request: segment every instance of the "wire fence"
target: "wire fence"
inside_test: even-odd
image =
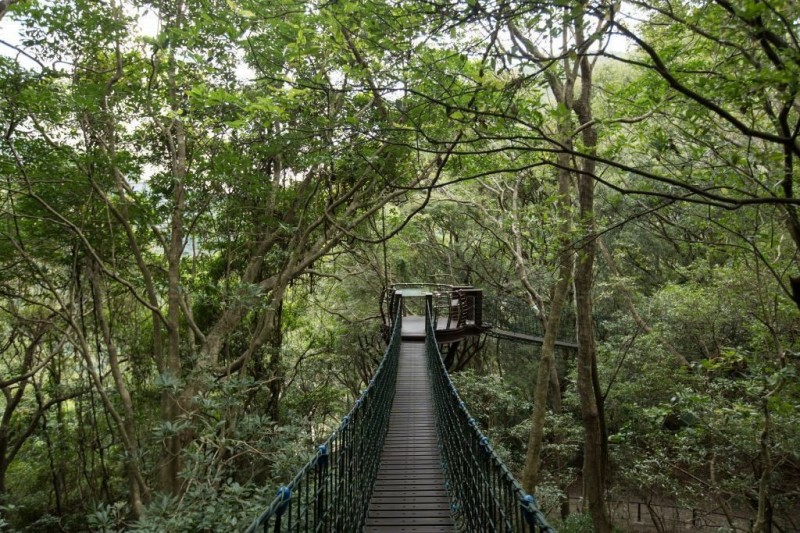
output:
[[[501,297],[494,295],[486,295],[483,299],[483,323],[492,327],[491,334],[495,336],[503,337],[505,332],[513,334],[518,334],[536,338],[544,338],[544,327],[536,309],[523,300],[506,295]],[[574,315],[568,312],[562,314],[556,337],[560,343],[575,343],[577,336]]]
[[[426,344],[430,377],[432,381],[437,430],[440,444],[443,466],[451,501],[451,510],[459,530],[473,532],[482,531],[505,532],[554,532],[537,505],[535,498],[527,494],[493,449],[467,410],[447,372],[435,335],[436,316],[430,299],[426,311]]]
[[[341,424],[318,450],[316,455],[303,467],[289,484],[280,488],[270,505],[247,529],[247,533],[257,532],[360,531],[365,521],[368,507],[380,464],[380,457],[388,427],[390,411],[394,397],[402,328],[402,313],[395,313],[389,344],[376,373]]]

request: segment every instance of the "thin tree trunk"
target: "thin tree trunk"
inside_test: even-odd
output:
[[[117,124],[111,103],[114,87],[124,76],[122,55],[119,41],[116,41],[116,71],[106,84],[105,92],[101,105],[107,119],[104,123],[103,131],[105,139],[102,143],[112,169],[119,202],[111,202],[105,191],[92,180],[93,187],[100,195],[110,211],[123,226],[132,253],[142,277],[151,311],[153,339],[153,357],[159,372],[164,372],[162,323],[163,319],[160,310],[160,304],[152,274],[146,262],[130,220],[128,191],[130,187],[118,164],[116,129]],[[124,11],[112,0],[111,5],[116,17],[121,21]],[[153,231],[160,235],[157,229],[153,227]]]
[[[546,325],[545,334],[541,350],[533,401],[533,407],[526,459],[521,481],[526,492],[533,493],[539,481],[540,466],[540,458],[544,433],[544,426],[549,386],[554,365],[555,338],[560,320],[560,316],[569,288],[571,274],[562,272],[556,285],[548,319]],[[553,390],[553,395],[560,394],[560,390]]]
[[[575,276],[575,291],[578,341],[577,372],[577,389],[580,401],[584,432],[583,493],[591,513],[596,533],[609,533],[611,529],[605,508],[603,494],[605,483],[604,437],[600,420],[600,410],[595,392],[594,373],[596,350],[592,319],[592,300],[591,296],[593,260],[593,246],[587,245],[580,251]],[[593,221],[591,207],[592,190],[594,185],[590,178],[582,176],[579,180],[582,225],[586,231],[591,232],[593,227]]]
[[[109,323],[103,310],[106,299],[98,270],[92,268],[91,277],[91,284],[96,318],[101,330],[108,354],[109,365],[114,382],[122,407],[122,429],[125,435],[123,442],[126,448],[126,466],[128,473],[130,489],[129,497],[133,514],[137,517],[141,515],[144,503],[149,502],[149,489],[143,482],[143,478],[139,464],[139,450],[136,432],[136,422],[132,399],[120,366],[118,350],[116,344],[113,340]]]
[[[7,11],[12,5],[16,4],[19,0],[0,0],[0,19],[1,21]]]
[[[594,527],[596,533],[611,533],[611,524],[604,502],[605,479],[607,468],[607,439],[602,394],[597,373],[596,348],[593,327],[593,309],[592,292],[595,251],[594,180],[596,165],[591,157],[581,161],[581,173],[577,180],[578,190],[580,226],[584,244],[579,251],[575,279],[576,322],[578,339],[577,374],[577,386],[584,428],[584,447],[583,480],[584,498],[588,503]],[[588,57],[584,55],[579,58],[581,79],[580,95],[575,104],[575,110],[582,128],[581,136],[585,150],[592,156],[596,150],[597,136],[591,109],[592,87],[592,65]],[[584,45],[582,16],[575,23],[575,37],[578,48]]]
[[[52,441],[50,437],[49,425],[47,417],[44,412],[41,418],[41,426],[47,452],[48,461],[55,500],[56,512],[58,516],[62,516],[62,489],[63,481],[60,469],[56,465]],[[41,392],[41,386],[40,388],[35,381],[33,382],[38,408],[44,411],[44,401]],[[4,481],[0,481],[3,485],[0,489],[0,493],[4,493]],[[58,419],[59,426],[62,422],[60,415]],[[4,478],[5,468],[3,468],[3,476]]]
[[[167,350],[163,372],[178,384],[182,378],[181,353],[181,260],[183,251],[185,195],[185,181],[187,174],[187,143],[185,126],[178,114],[180,107],[180,96],[177,84],[177,65],[173,47],[168,53],[167,82],[170,105],[173,117],[168,124],[162,126],[162,132],[170,153],[170,163],[172,182],[172,208],[170,226],[170,238],[165,251],[168,266],[167,273]],[[177,494],[181,491],[181,482],[179,476],[182,466],[182,454],[183,444],[187,437],[183,432],[166,436],[164,454],[159,468],[162,490],[168,493]],[[176,425],[182,412],[182,394],[176,391],[165,390],[162,394],[161,403],[161,420]],[[174,26],[179,29],[182,27],[184,19],[184,2],[179,0],[174,9]]]
[[[14,426],[15,412],[23,400],[30,378],[26,378],[19,381],[16,385],[16,390],[12,391],[13,384],[5,386],[1,389],[4,401],[3,410],[0,420],[0,495],[4,494],[6,490],[5,476],[15,454],[14,449],[18,447],[12,442],[12,430]],[[33,365],[36,352],[42,340],[46,328],[41,325],[39,330],[35,336],[25,348],[22,364],[19,371],[19,376],[26,376]]]
[[[175,204],[173,208],[172,225],[172,236],[170,246],[167,252],[168,260],[168,296],[167,300],[168,344],[164,373],[177,384],[182,376],[180,349],[181,336],[180,331],[180,264],[182,248],[182,229],[183,187],[182,183],[175,183]],[[171,435],[165,438],[165,452],[161,466],[161,477],[162,489],[169,493],[176,494],[180,491],[179,475],[181,468],[181,435]],[[176,425],[181,412],[179,392],[167,389],[162,393],[161,406],[161,419]]]
[[[769,497],[769,479],[772,474],[773,470],[772,458],[770,450],[770,437],[771,421],[768,400],[770,393],[763,401],[764,424],[760,439],[759,466],[761,470],[761,474],[758,481],[758,499],[757,514],[753,529],[753,533],[768,533],[772,531],[772,506]]]
[[[280,424],[280,403],[284,379],[282,368],[282,339],[283,341],[282,320],[283,300],[281,299],[272,303],[277,308],[272,312],[271,323],[267,326],[272,328],[267,345],[270,351],[270,357],[267,374],[268,380],[268,386],[270,393],[267,411],[274,422]]]
[[[550,377],[551,403],[554,415],[561,415],[563,411],[562,406],[562,389],[555,358],[551,367]],[[563,477],[561,487],[562,495],[560,499],[560,513],[563,520],[570,514],[569,497],[569,487],[570,483],[568,477]],[[564,457],[558,453],[556,461],[556,472],[564,472],[566,467]],[[554,437],[554,441],[557,447],[564,443],[562,435],[557,433]]]
[[[545,324],[545,333],[541,349],[531,416],[531,427],[521,483],[527,492],[533,493],[539,481],[541,462],[541,453],[548,394],[548,385],[553,379],[555,344],[561,316],[571,282],[573,266],[573,252],[569,248],[570,208],[570,173],[562,168],[558,174],[558,211],[561,218],[560,239],[562,251],[557,282],[553,288],[548,317]],[[552,393],[559,396],[557,401],[560,408],[560,388],[556,377]],[[563,154],[559,159],[567,159]]]

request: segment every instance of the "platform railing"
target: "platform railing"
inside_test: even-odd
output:
[[[447,329],[460,329],[468,325],[475,326],[479,328],[483,326],[483,290],[470,286],[463,286],[429,283],[397,283],[385,288],[381,296],[381,312],[384,324],[390,324],[393,319],[394,313],[400,312],[406,316],[411,315],[418,316],[424,314],[424,300],[420,298],[430,294],[434,299],[438,317],[446,319],[446,323],[438,325]],[[404,305],[397,305],[397,299],[402,295],[407,296],[403,301]],[[408,296],[411,291],[414,296]]]
[[[499,296],[487,294],[483,300],[483,323],[491,328],[491,335],[502,337],[504,332],[537,338],[544,338],[544,328],[538,312],[523,300],[507,295]],[[568,313],[563,313],[556,336],[560,344],[571,344],[576,342],[576,330],[574,316]]]
[[[446,369],[435,335],[435,315],[432,298],[428,298],[426,308],[426,347],[430,377],[432,381],[436,424],[444,471],[454,519],[459,530],[471,532],[486,531],[514,533],[519,532],[554,532],[539,509],[533,496],[527,494],[493,449],[488,438],[480,430],[475,420],[469,413]]]
[[[388,428],[391,407],[395,392],[402,324],[402,313],[395,313],[389,344],[376,373],[341,424],[323,444],[319,446],[316,455],[302,468],[288,485],[282,487],[267,508],[247,529],[248,533],[260,531],[271,532],[329,531],[334,532],[360,531],[363,526],[379,468],[381,453]]]

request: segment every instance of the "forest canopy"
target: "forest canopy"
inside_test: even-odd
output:
[[[688,509],[692,524],[762,532],[800,530],[800,169],[800,4],[791,0],[465,0],[0,0],[0,527],[12,531],[231,531],[244,529],[340,421],[378,367],[384,348],[378,299],[391,283],[423,281],[483,288],[487,301],[511,302],[544,333],[536,346],[492,339],[452,376],[494,447],[560,530],[609,532],[630,527],[615,501],[645,504],[657,532],[672,528],[666,509]],[[570,330],[576,348],[562,349],[561,332]]]

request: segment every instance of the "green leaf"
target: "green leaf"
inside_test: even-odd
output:
[[[238,15],[247,18],[252,18],[257,15],[253,12],[243,8],[238,5],[232,0],[226,0],[229,7]]]

